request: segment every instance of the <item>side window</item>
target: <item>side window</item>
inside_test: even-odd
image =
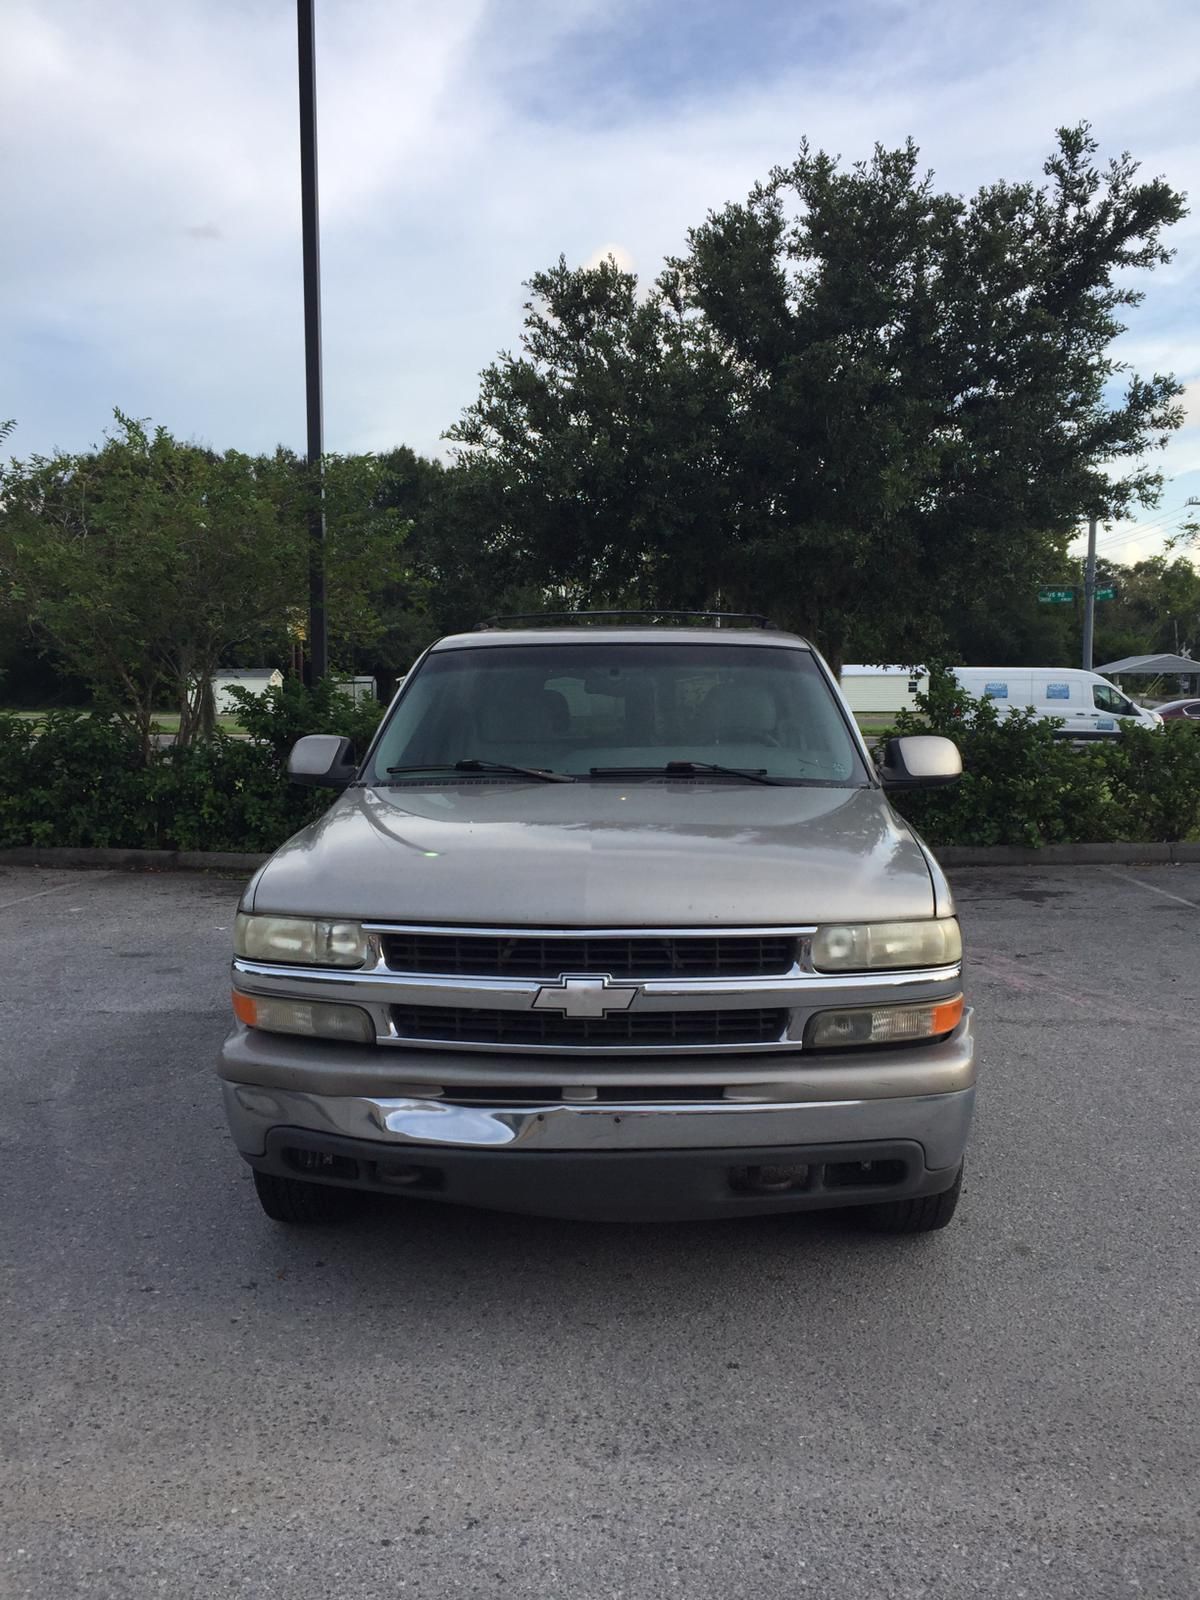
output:
[[[1132,714],[1135,709],[1127,699],[1108,685],[1093,685],[1093,697],[1096,708],[1106,712],[1118,714]]]
[[[1184,713],[1185,717],[1195,720],[1200,720],[1200,702],[1185,708]]]

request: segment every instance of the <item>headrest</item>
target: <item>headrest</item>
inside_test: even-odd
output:
[[[721,738],[752,737],[773,732],[778,722],[774,698],[764,687],[751,684],[723,684],[715,686],[706,699],[704,709],[716,735]]]

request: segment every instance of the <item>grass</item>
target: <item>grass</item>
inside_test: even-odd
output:
[[[158,731],[166,733],[178,731],[180,720],[179,713],[164,712],[155,714],[155,725]],[[235,716],[223,714],[216,717],[216,725],[224,731],[232,733],[242,732],[241,725]]]

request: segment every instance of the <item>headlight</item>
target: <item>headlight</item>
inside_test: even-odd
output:
[[[250,1027],[269,1031],[350,1042],[375,1043],[375,1029],[367,1012],[355,1006],[295,1000],[279,997],[254,996],[235,990],[233,994],[233,1010],[238,1019]]]
[[[866,1046],[937,1038],[952,1032],[961,1020],[965,1008],[962,994],[948,1000],[918,1004],[849,1008],[818,1013],[809,1019],[805,1032],[804,1046],[811,1049]]]
[[[861,972],[883,969],[910,969],[951,965],[961,960],[963,946],[957,919],[950,917],[920,921],[819,926],[812,940],[812,964],[818,971],[841,972]]]
[[[359,967],[366,962],[369,950],[367,938],[360,924],[354,922],[251,915],[239,912],[236,917],[234,947],[236,956],[255,961],[314,966]]]

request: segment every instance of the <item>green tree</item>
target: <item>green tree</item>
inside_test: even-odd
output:
[[[1101,166],[1087,127],[1061,130],[1041,183],[996,183],[968,199],[937,192],[912,143],[848,168],[804,145],[797,160],[690,232],[688,249],[646,293],[613,263],[572,271],[563,263],[531,280],[521,356],[505,356],[483,374],[480,396],[450,435],[492,475],[497,544],[517,567],[587,598],[662,605],[722,604],[771,612],[815,637],[832,657],[917,660],[946,646],[949,618],[984,595],[1030,586],[1057,561],[1086,511],[1110,517],[1155,500],[1161,481],[1140,459],[1182,421],[1174,378],[1128,374],[1110,352],[1124,313],[1142,298],[1135,279],[1169,258],[1161,235],[1183,212],[1183,200],[1161,179],[1141,182],[1128,155]]]
[[[211,678],[218,665],[239,642],[283,631],[287,618],[306,606],[308,480],[286,451],[262,459],[181,443],[168,433],[117,413],[117,427],[99,450],[85,455],[62,454],[12,462],[0,471],[0,590],[7,605],[19,607],[69,671],[91,685],[99,708],[110,710],[136,732],[144,751],[150,747],[155,712],[165,703],[179,709],[179,744],[185,746],[211,725]],[[390,512],[368,506],[375,469],[371,458],[335,459],[329,465],[331,606],[335,629],[371,629],[370,585],[381,582],[400,555],[405,525]]]
[[[1102,569],[1100,581],[1114,583],[1117,589],[1117,600],[1097,606],[1096,657],[1098,661],[1116,660],[1131,654],[1180,653],[1194,654],[1200,646],[1200,574],[1188,558],[1161,556],[1147,559],[1128,567],[1112,566]]]
[[[737,506],[727,458],[733,397],[729,371],[705,324],[660,290],[640,297],[636,278],[607,259],[594,268],[571,270],[564,261],[530,280],[522,357],[504,356],[483,374],[480,398],[448,436],[468,448],[460,463],[471,470],[483,528],[490,528],[489,554],[521,581],[557,591],[563,600],[703,606],[737,576],[742,560],[729,535]]]
[[[327,535],[326,557],[328,610],[331,660],[347,671],[356,671],[360,655],[378,648],[387,636],[397,604],[412,607],[422,590],[421,578],[413,571],[409,544],[413,523],[412,515],[396,492],[395,451],[389,458],[368,454],[331,455],[325,458],[323,478]]]
[[[345,529],[348,537],[365,524],[406,530],[402,552],[396,546],[391,560],[378,563],[376,540],[369,541],[373,571],[363,573],[365,594],[370,606],[369,626],[363,627],[361,616],[350,634],[342,627],[334,646],[348,657],[347,665],[358,671],[365,667],[387,682],[405,669],[430,637],[429,611],[433,584],[429,550],[434,514],[446,475],[443,465],[402,446],[373,457],[369,475],[351,477],[350,516]]]

